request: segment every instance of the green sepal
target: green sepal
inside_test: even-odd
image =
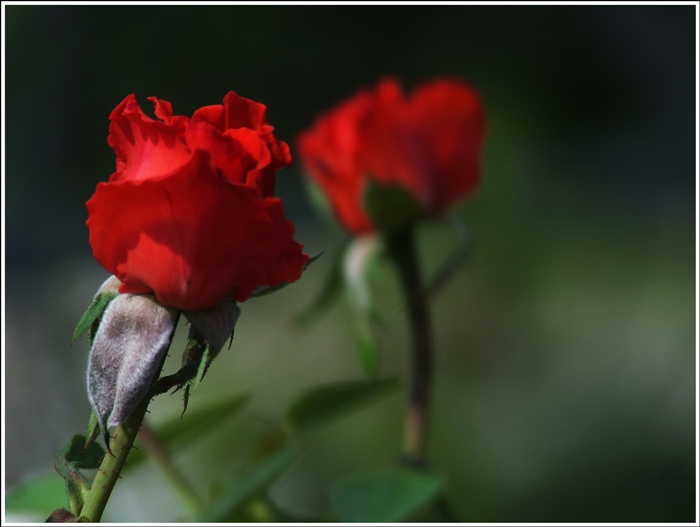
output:
[[[381,185],[370,177],[367,181],[364,196],[364,209],[377,230],[387,233],[406,229],[418,221],[428,216],[427,212],[411,193],[401,186],[395,185]]]
[[[166,392],[174,388],[174,392],[183,388],[183,406],[182,417],[187,409],[189,398],[193,390],[193,385],[196,387],[205,375],[211,360],[211,354],[206,339],[193,324],[190,329],[186,346],[182,356],[181,368],[173,374],[159,378],[151,387],[148,396],[152,397]]]
[[[188,405],[190,394],[202,380],[208,368],[210,355],[208,346],[206,340],[199,330],[192,324],[188,337],[188,341],[182,357],[182,369],[186,369],[194,372],[193,376],[180,386],[183,390],[183,410],[181,416],[184,415]]]
[[[100,432],[99,420],[94,410],[90,414],[85,441],[84,448],[88,449],[97,437],[99,436]]]
[[[73,334],[71,341],[72,346],[75,342],[86,330],[91,329],[91,333],[95,333],[96,327],[93,326],[98,322],[107,306],[119,293],[114,292],[107,292],[102,294],[98,294],[84,314],[78,324]]]
[[[105,454],[104,448],[97,443],[92,443],[86,447],[86,437],[82,435],[74,435],[67,445],[63,449],[60,454],[72,467],[80,469],[98,469]],[[99,425],[97,428],[99,434]]]
[[[333,508],[339,519],[344,522],[399,522],[410,521],[415,514],[439,497],[444,487],[444,482],[441,477],[433,474],[405,469],[392,469],[381,472],[350,478],[335,485],[331,492]]]
[[[291,426],[297,429],[307,429],[315,427],[359,409],[381,398],[396,392],[401,385],[397,377],[388,379],[368,380],[356,380],[322,385],[311,389],[303,394],[288,408],[287,419]]]
[[[181,416],[183,416],[188,406],[190,394],[197,388],[207,372],[212,360],[210,349],[209,345],[205,345],[203,354],[199,360],[197,370],[193,378],[184,385],[183,392],[183,408]]]
[[[75,516],[79,516],[83,508],[89,489],[89,484],[86,478],[69,462],[62,456],[57,456],[54,466],[59,475],[64,479],[66,486],[66,493],[70,510]]]
[[[282,282],[272,287],[262,287],[253,292],[250,296],[250,298],[254,298],[258,297],[265,296],[278,291],[290,285],[290,282]],[[302,272],[306,271],[309,266],[324,254],[325,251],[321,251],[315,255],[310,257],[304,265],[302,269]]]
[[[207,372],[212,360],[210,347],[206,346],[198,367],[197,372],[190,384],[192,390],[195,390],[197,388]]]

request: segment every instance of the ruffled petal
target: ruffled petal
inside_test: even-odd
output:
[[[255,129],[263,125],[267,124],[266,113],[267,109],[265,105],[242,97],[231,90],[224,98],[225,116],[225,129],[231,129],[246,128]]]
[[[159,99],[156,97],[147,97],[148,100],[154,103],[155,107],[155,113],[156,117],[164,121],[166,121],[173,117],[172,105],[167,101]]]
[[[195,111],[192,117],[192,121],[203,121],[208,123],[215,127],[222,134],[226,129],[226,119],[224,106],[220,105],[209,105],[201,108]]]
[[[94,197],[88,202],[90,241],[97,261],[123,282],[122,292],[143,291],[148,286],[161,303],[185,310],[205,309],[219,303],[232,292],[239,301],[247,299],[252,291],[262,286],[272,287],[282,282],[293,282],[299,278],[308,256],[302,253],[302,246],[293,240],[293,225],[283,216],[280,200],[259,197],[256,190],[246,186],[232,184],[218,174],[207,153],[198,150],[187,165],[166,179],[137,182],[99,184]]]
[[[255,155],[248,151],[247,146],[242,144],[238,139],[231,136],[227,133],[222,134],[216,128],[206,121],[199,121],[191,120],[186,124],[185,138],[189,147],[194,150],[198,149],[208,151],[215,166],[220,169],[227,179],[233,183],[245,183],[248,172],[255,169],[258,161]]]
[[[143,113],[136,100],[134,95],[129,95],[110,115],[111,122],[108,143],[114,150],[117,157],[116,172],[109,181],[139,181],[163,177],[180,168],[190,160],[192,153],[185,142],[179,126],[152,120]],[[161,104],[159,112],[165,112],[164,108]]]

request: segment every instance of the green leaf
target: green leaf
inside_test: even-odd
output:
[[[427,217],[427,212],[410,192],[398,185],[390,185],[386,186],[380,185],[373,179],[369,177],[364,197],[364,209],[377,229],[384,232],[391,232],[406,229],[419,220]]]
[[[359,332],[356,336],[356,349],[359,360],[365,372],[369,378],[374,379],[379,375],[380,354],[376,343],[369,332]]]
[[[119,293],[113,292],[108,292],[103,294],[99,294],[94,300],[90,306],[83,315],[76,328],[72,337],[71,345],[87,330],[91,328],[94,323],[99,320],[107,306]]]
[[[56,470],[65,482],[66,490],[70,511],[78,517],[82,509],[89,490],[89,484],[86,478],[70,463],[63,456],[58,456],[54,465]]]
[[[343,274],[353,314],[353,323],[356,336],[357,352],[362,366],[370,378],[376,377],[380,360],[379,349],[374,335],[376,327],[382,323],[379,311],[374,301],[368,278],[371,269],[375,268],[381,247],[380,238],[374,234],[355,238],[344,253]]]
[[[367,272],[370,263],[377,254],[380,248],[380,238],[372,234],[354,238],[345,251],[343,257],[343,274],[354,310],[368,317],[372,311],[376,311],[369,286]]]
[[[84,448],[86,449],[90,447],[90,446],[99,435],[100,433],[99,421],[97,415],[93,409],[90,416],[86,435]]]
[[[174,418],[154,427],[154,431],[165,448],[172,449],[180,448],[205,435],[227,418],[231,417],[242,409],[250,399],[250,394],[241,394],[191,411],[183,418]],[[128,461],[122,472],[132,469],[148,458],[147,453],[142,449],[134,449],[129,456]]]
[[[5,506],[6,512],[21,513],[35,513],[45,518],[58,507],[67,504],[66,497],[65,483],[57,477],[55,472],[49,472],[24,481],[9,489],[5,499]]]
[[[86,438],[82,435],[74,435],[67,445],[65,446],[60,455],[73,467],[80,469],[98,469],[105,454],[103,447],[97,443],[92,443],[86,448]]]
[[[325,193],[314,181],[312,177],[304,177],[304,181],[309,199],[312,206],[319,214],[321,216],[327,220],[332,221],[336,221],[336,215]]]
[[[291,464],[299,453],[299,448],[293,445],[282,448],[269,457],[264,459],[242,474],[234,478],[222,488],[219,494],[203,512],[198,521],[205,522],[225,522],[238,513],[252,499],[267,491],[274,482]]]
[[[396,392],[400,385],[399,379],[394,378],[390,379],[349,381],[324,385],[314,388],[304,394],[289,407],[287,416],[291,425],[299,429],[310,428],[321,424],[367,405],[385,396]]]
[[[348,522],[395,522],[408,521],[417,512],[438,497],[444,486],[442,478],[435,475],[403,469],[394,469],[375,474],[356,477],[343,481],[332,488],[332,502],[334,510],[341,521]]]
[[[342,270],[343,262],[343,254],[347,245],[347,241],[333,259],[331,268],[326,278],[320,293],[311,305],[296,315],[293,320],[294,324],[300,327],[304,327],[308,326],[317,319],[319,315],[329,308],[336,299],[340,297],[344,286]]]

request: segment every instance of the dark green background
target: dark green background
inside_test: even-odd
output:
[[[109,112],[127,95],[134,92],[148,114],[151,94],[172,102],[176,114],[189,115],[198,107],[219,103],[229,89],[267,105],[277,136],[288,142],[322,110],[387,74],[398,75],[407,86],[448,73],[473,83],[483,96],[490,122],[480,191],[458,209],[474,237],[474,256],[434,304],[437,364],[430,454],[434,469],[447,475],[451,503],[465,521],[651,522],[695,520],[695,239],[695,63],[695,6],[6,6],[5,210],[6,218],[6,485],[51,467],[53,453],[85,426],[89,412],[84,385],[86,343],[68,346],[72,329],[106,274],[91,257],[84,203],[114,169],[114,156],[106,141]],[[232,350],[222,354],[192,402],[252,389],[256,397],[247,415],[177,459],[201,489],[238,466],[267,420],[278,423],[292,397],[313,384],[360,377],[345,305],[341,302],[313,329],[303,333],[289,326],[289,318],[313,298],[330,263],[330,255],[311,268],[300,282],[277,295],[245,303]],[[272,491],[281,507],[311,515],[328,509],[327,486],[341,476],[393,464],[398,456],[403,394],[318,432],[312,450]],[[183,510],[156,469],[152,467],[119,484],[106,520],[166,521],[178,518]],[[298,162],[278,175],[278,191],[307,251],[336,250],[344,234],[316,216],[305,195]],[[379,300],[388,320],[382,372],[406,376],[406,327],[395,274],[387,268]],[[426,273],[434,269],[457,242],[447,227],[425,225],[419,235]],[[179,397],[159,398],[152,412],[153,421],[178,413]]]

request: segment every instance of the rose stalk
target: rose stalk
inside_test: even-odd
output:
[[[406,303],[411,331],[411,369],[410,392],[405,421],[403,452],[405,462],[414,467],[424,467],[433,363],[433,348],[427,288],[421,275],[415,239],[415,227],[420,220],[441,216],[452,205],[475,190],[480,179],[479,160],[484,137],[485,113],[479,97],[473,88],[456,79],[440,79],[419,85],[409,96],[405,96],[397,79],[386,78],[373,88],[362,90],[346,101],[318,117],[313,127],[300,135],[297,145],[306,173],[328,198],[336,217],[356,239],[378,232],[398,272]]]
[[[172,388],[183,388],[186,407],[188,397],[233,332],[240,313],[238,302],[298,280],[309,259],[294,238],[294,225],[284,217],[281,201],[273,196],[276,170],[292,165],[288,146],[274,137],[272,127],[267,123],[265,106],[230,92],[222,104],[199,108],[191,118],[173,115],[171,104],[153,97],[156,121],[145,115],[131,94],[112,113],[108,142],[117,155],[116,170],[106,183],[99,183],[93,197],[88,201],[90,241],[96,260],[113,275],[103,284],[76,331],[74,339],[89,329],[91,344],[87,376],[88,394],[97,421],[87,440],[86,449],[101,429],[108,451],[89,490],[78,475],[83,495],[76,498],[73,515],[98,523],[140,428],[151,398]],[[180,371],[167,377],[159,376],[181,314],[192,324]]]

